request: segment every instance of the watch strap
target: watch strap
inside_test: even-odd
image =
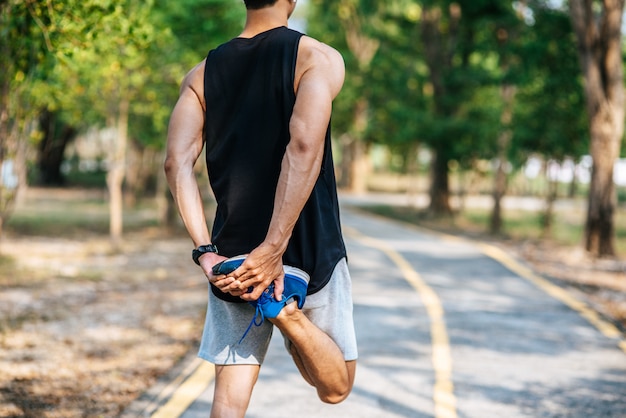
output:
[[[200,265],[199,259],[203,254],[210,253],[218,253],[218,250],[216,245],[212,244],[208,244],[206,245],[202,245],[192,250],[192,258],[194,262],[198,265]]]

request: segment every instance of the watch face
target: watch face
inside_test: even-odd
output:
[[[204,254],[208,252],[217,253],[217,248],[215,245],[211,244],[210,245],[206,245],[198,247],[198,251]]]
[[[199,261],[199,257],[204,254],[207,253],[216,253],[218,252],[217,247],[213,244],[209,244],[211,245],[204,245],[192,250],[192,258],[195,263],[199,265],[200,265]]]

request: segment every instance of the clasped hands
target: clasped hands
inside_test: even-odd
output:
[[[274,296],[276,300],[281,300],[284,287],[284,272],[282,260],[282,252],[277,252],[275,248],[261,244],[248,255],[242,265],[232,272],[226,275],[214,275],[212,271],[213,266],[226,259],[226,257],[212,253],[207,253],[199,258],[200,264],[210,283],[223,292],[238,297],[246,301],[256,301],[266,289],[274,282]]]

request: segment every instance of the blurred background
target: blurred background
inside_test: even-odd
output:
[[[492,235],[531,233],[533,238],[554,238],[567,244],[578,244],[596,256],[613,256],[624,249],[618,203],[626,199],[626,162],[620,159],[623,130],[623,52],[620,10],[606,10],[600,2],[526,1],[438,1],[432,0],[356,1],[301,0],[290,25],[337,48],[344,56],[348,73],[344,90],[336,102],[333,121],[337,174],[342,190],[353,193],[390,192],[416,196],[406,201],[416,215],[463,219]],[[181,79],[212,47],[240,33],[245,12],[238,0],[125,1],[119,0],[63,1],[2,1],[0,84],[0,174],[0,226],[22,223],[16,205],[29,187],[105,189],[109,207],[109,231],[114,242],[122,239],[124,211],[152,198],[159,209],[156,221],[164,225],[177,221],[161,172],[168,117],[176,99]],[[511,213],[503,213],[504,199],[517,196],[534,198],[531,214],[512,203]],[[565,198],[568,216],[555,217],[555,209]],[[520,217],[531,223],[515,230],[515,219]],[[478,207],[471,203],[476,196],[488,197]]]
[[[290,25],[333,46],[342,52],[348,69],[345,87],[334,108],[333,127],[337,175],[342,190],[351,193],[380,192],[408,194],[406,204],[412,215],[454,219],[491,234],[554,239],[567,245],[580,245],[595,256],[613,256],[625,250],[619,203],[626,198],[626,162],[620,159],[623,130],[623,58],[621,10],[606,10],[600,2],[562,1],[437,1],[433,0],[345,1],[300,0]],[[25,223],[16,207],[29,187],[104,189],[109,208],[108,226],[113,242],[122,239],[125,212],[150,198],[157,207],[156,223],[167,225],[177,221],[161,170],[169,114],[175,102],[182,77],[216,45],[238,34],[246,12],[238,0],[183,0],[175,2],[118,0],[62,1],[9,0],[1,3],[0,122],[0,230]],[[565,216],[554,216],[564,199],[568,202]],[[529,208],[510,197],[533,198]]]

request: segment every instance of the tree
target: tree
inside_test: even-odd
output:
[[[493,119],[493,110],[488,106],[480,106],[475,109],[468,109],[478,91],[500,83],[503,71],[498,65],[498,52],[492,35],[502,36],[502,21],[511,23],[513,11],[509,2],[486,0],[470,2],[459,2],[447,0],[422,0],[423,8],[421,23],[421,40],[424,46],[424,57],[428,67],[432,94],[432,124],[424,133],[424,138],[433,151],[433,160],[431,164],[430,211],[439,214],[450,214],[452,210],[450,204],[449,165],[452,160],[463,158],[466,153],[474,153],[473,148],[484,148],[486,139],[492,143],[494,136],[480,137],[487,132],[474,121],[468,120],[467,115],[484,109],[487,113],[478,116],[478,120]],[[468,147],[467,138],[471,141]]]
[[[109,150],[106,181],[109,193],[110,235],[113,245],[118,246],[121,240],[123,228],[123,202],[122,189],[126,168],[126,152],[128,141],[128,129],[132,103],[146,83],[146,50],[156,36],[155,30],[149,18],[152,2],[136,2],[125,0],[78,2],[70,1],[66,3],[66,8],[59,10],[54,23],[75,36],[65,36],[59,40],[58,57],[70,72],[74,74],[85,93],[83,98],[89,100],[89,105],[115,134]]]
[[[37,167],[38,169],[38,183],[47,186],[60,186],[64,185],[65,181],[61,168],[64,158],[65,151],[68,144],[73,140],[77,133],[76,129],[62,120],[61,112],[50,111],[46,109],[41,112],[39,119],[39,128],[42,133],[42,138],[38,145]]]
[[[27,144],[34,130],[34,121],[37,116],[35,109],[42,104],[42,92],[48,91],[48,86],[37,84],[50,67],[49,52],[52,48],[50,37],[46,29],[50,20],[48,2],[35,0],[27,2],[14,0],[0,2],[0,82],[0,236],[3,225],[10,215],[16,197],[26,181],[25,172],[26,168],[25,157]],[[36,84],[40,89],[34,88]]]
[[[512,123],[514,107],[520,79],[519,62],[520,64],[519,47],[520,40],[523,36],[526,28],[523,24],[522,13],[524,2],[517,2],[517,13],[512,13],[513,7],[504,10],[500,10],[492,15],[491,24],[494,28],[495,51],[498,55],[498,69],[500,73],[500,100],[502,107],[499,119],[499,130],[496,141],[496,164],[494,176],[494,184],[492,192],[494,203],[490,223],[490,233],[499,234],[502,228],[502,200],[508,189],[508,176],[507,169],[510,165],[509,156],[512,143],[513,131]]]
[[[367,161],[367,135],[370,128],[371,106],[370,101],[371,87],[368,82],[370,78],[371,64],[379,49],[380,43],[380,18],[382,11],[387,5],[383,2],[371,2],[360,0],[348,0],[340,2],[325,0],[312,0],[309,27],[313,35],[341,51],[345,59],[348,76],[346,79],[342,93],[335,102],[338,110],[334,115],[340,115],[335,120],[340,132],[341,155],[339,185],[356,192],[362,192],[366,189]]]
[[[585,115],[585,102],[581,76],[574,76],[580,73],[576,40],[567,10],[555,9],[540,3],[533,3],[532,7],[533,17],[532,30],[527,31],[522,47],[523,76],[519,88],[514,115],[514,132],[511,158],[517,166],[526,162],[530,156],[538,156],[546,162],[545,167],[570,160],[576,162],[588,151],[588,124]],[[557,196],[557,180],[548,178],[545,209],[542,218],[543,236],[550,236],[553,213],[553,206]]]
[[[458,3],[442,4],[438,2],[427,2],[424,7],[421,25],[421,39],[425,47],[424,56],[429,69],[430,81],[433,92],[433,114],[435,121],[453,117],[456,111],[456,103],[449,97],[457,94],[456,90],[461,88],[461,84],[453,84],[452,72],[455,68],[455,62],[459,62],[458,66],[466,67],[468,64],[467,55],[460,62],[454,59],[458,52],[460,34],[459,29],[462,12],[461,7]],[[444,128],[439,136],[435,131],[428,139],[433,151],[431,166],[430,207],[430,211],[442,214],[450,214],[452,210],[449,202],[450,192],[448,169],[448,165],[451,159],[449,142],[453,136],[451,129]]]
[[[584,85],[590,133],[590,154],[593,160],[592,176],[588,198],[588,209],[585,230],[585,248],[592,254],[599,257],[615,255],[615,232],[614,219],[616,203],[616,193],[613,178],[613,170],[614,164],[619,155],[621,141],[624,133],[624,92],[622,46],[622,17],[624,10],[624,0],[570,0],[570,14],[572,23],[578,42],[579,59],[585,81]]]
[[[158,167],[153,167],[156,178],[156,194],[160,222],[167,226],[171,225],[178,216],[161,166],[163,161],[164,141],[169,116],[178,96],[180,83],[186,72],[204,58],[210,49],[237,35],[243,27],[246,12],[243,4],[236,5],[230,0],[181,0],[174,2],[156,2],[152,10],[151,19],[161,33],[149,47],[149,79],[137,100],[142,104],[135,109],[134,122],[130,128],[131,136],[149,153],[155,153],[154,161],[158,162]]]

